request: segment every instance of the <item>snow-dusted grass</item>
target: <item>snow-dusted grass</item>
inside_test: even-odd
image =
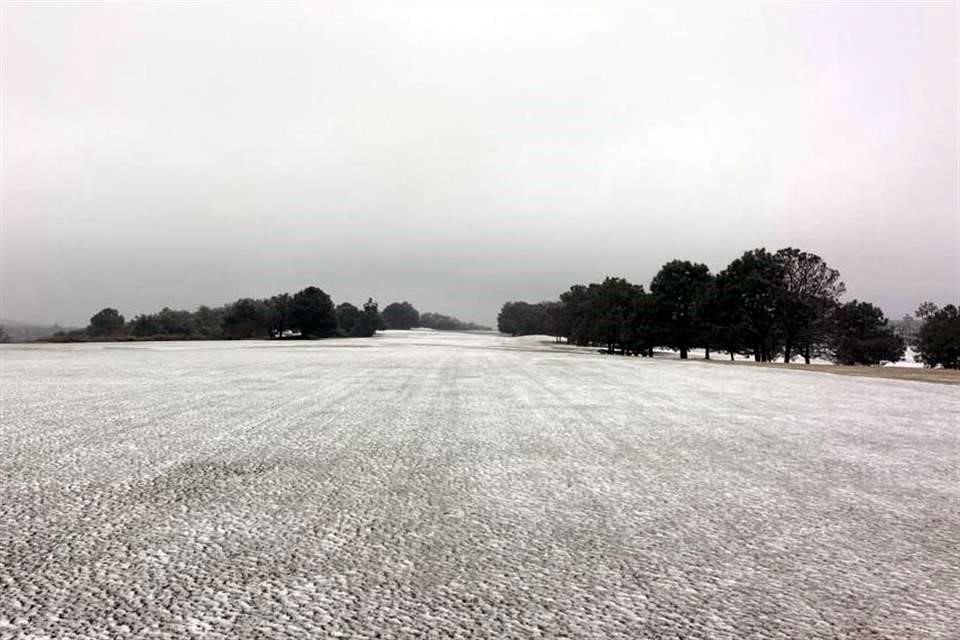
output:
[[[555,350],[584,351],[595,352],[600,351],[601,347],[580,347],[563,342],[557,344],[554,337],[546,335],[531,335],[514,338],[517,343],[532,346],[548,346]],[[884,362],[882,366],[889,367],[922,368],[923,364],[917,360],[918,354],[912,347],[907,347],[903,359],[896,362]],[[661,359],[679,359],[680,355],[679,351],[671,350],[667,348],[661,347],[655,350],[654,357]],[[688,350],[688,358],[693,359],[705,359],[705,350],[701,348],[693,348]],[[710,357],[715,360],[731,360],[728,352],[713,350]],[[737,362],[754,362],[753,356],[736,353],[733,360]],[[816,357],[811,359],[811,364],[818,365],[830,365],[834,364],[830,359]],[[791,363],[800,364],[804,362],[801,356],[794,354]],[[785,359],[781,356],[772,361],[776,363],[783,363]]]
[[[412,637],[415,630],[430,637],[755,638],[954,638],[960,616],[960,394],[957,387],[746,367],[569,353],[537,341],[478,334],[390,332],[369,340],[8,346],[2,347],[2,415],[0,434],[0,637],[48,638],[322,637]]]

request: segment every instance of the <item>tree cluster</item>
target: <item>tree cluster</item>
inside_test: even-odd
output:
[[[317,287],[311,286],[293,294],[284,293],[265,298],[244,298],[220,307],[201,306],[194,311],[176,310],[166,307],[153,314],[139,314],[128,321],[115,308],[104,308],[93,316],[85,329],[54,333],[53,341],[153,339],[158,340],[285,338],[367,337],[382,329],[407,329],[418,327],[456,331],[485,329],[489,328],[437,313],[421,313],[408,301],[391,303],[381,312],[372,298],[359,307],[346,301],[335,306],[329,295]]]
[[[573,285],[554,302],[506,302],[497,318],[499,331],[513,335],[546,334],[580,345],[600,345],[610,352],[652,356],[654,347],[674,348],[685,360],[691,348],[703,348],[708,359],[712,350],[752,356],[756,361],[767,362],[783,357],[786,362],[800,355],[808,364],[812,357],[823,356],[844,363],[871,364],[899,360],[904,352],[904,340],[895,334],[877,307],[857,300],[840,304],[845,288],[838,271],[828,266],[820,256],[789,247],[772,253],[762,248],[745,252],[715,276],[706,265],[676,259],[664,265],[650,282],[649,289],[612,276],[599,283]]]
[[[917,315],[923,323],[917,333],[916,347],[920,361],[931,367],[941,366],[945,368],[960,369],[960,310],[954,305],[950,304],[942,308],[928,302],[918,308]]]
[[[194,311],[176,310],[166,307],[153,314],[139,314],[128,322],[115,308],[105,308],[92,316],[86,329],[54,335],[54,339],[72,340],[95,339],[175,339],[320,338],[339,336],[369,337],[382,327],[383,321],[376,302],[370,299],[359,308],[347,302],[335,306],[329,295],[318,287],[310,286],[293,294],[284,293],[261,299],[244,298],[220,307],[201,306]]]
[[[443,331],[466,331],[489,330],[489,327],[469,322],[463,321],[455,317],[433,312],[426,312],[420,315],[419,327]]]
[[[382,314],[386,329],[393,329],[406,330],[420,326],[420,314],[416,308],[407,301],[391,303],[385,307]]]
[[[490,330],[489,328],[474,323],[466,322],[454,317],[434,312],[425,312],[421,314],[411,303],[405,301],[391,303],[385,307],[382,314],[384,323],[384,328],[404,330],[415,328],[427,328],[442,331]]]
[[[548,333],[545,329],[547,308],[550,302],[531,303],[520,301],[508,302],[503,305],[497,319],[498,330],[503,333],[508,333],[514,336],[521,335],[528,335]]]

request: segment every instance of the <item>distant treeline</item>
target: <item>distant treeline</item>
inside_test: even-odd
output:
[[[703,348],[708,359],[712,350],[751,356],[762,363],[783,357],[787,362],[800,355],[808,364],[813,357],[825,357],[842,364],[871,364],[900,360],[905,353],[906,337],[893,329],[878,307],[863,301],[839,302],[846,289],[839,273],[816,255],[789,247],[772,253],[762,248],[748,251],[714,276],[705,264],[676,260],[666,263],[651,281],[649,291],[622,278],[608,277],[601,283],[575,284],[555,302],[505,302],[498,317],[498,330],[514,335],[546,334],[580,345],[601,345],[610,353],[652,356],[655,346],[676,349],[685,360],[691,348]],[[917,313],[924,323],[916,328],[916,347],[923,362],[929,366],[960,367],[960,320],[954,304],[940,309],[926,302]]]
[[[327,293],[315,286],[310,286],[294,294],[284,293],[263,299],[242,298],[230,304],[217,307],[200,306],[193,311],[164,308],[156,313],[138,315],[128,321],[114,308],[105,308],[93,315],[87,328],[56,333],[47,339],[52,341],[123,340],[202,340],[268,338],[274,339],[289,338],[370,337],[379,329],[425,327],[441,330],[467,330],[485,328],[437,313],[420,313],[408,302],[390,304],[381,313],[375,300],[369,299],[359,307],[348,302],[335,305]],[[0,327],[0,340],[4,336]]]
[[[72,330],[72,328],[66,328],[56,324],[50,325],[33,324],[13,321],[0,321],[0,343],[11,342],[27,342],[48,337],[56,333]]]
[[[391,303],[383,311],[384,326],[388,329],[400,329],[425,328],[443,331],[491,331],[490,327],[460,320],[454,317],[432,312],[419,313],[415,307],[407,301]]]

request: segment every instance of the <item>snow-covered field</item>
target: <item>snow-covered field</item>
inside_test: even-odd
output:
[[[484,637],[489,638],[956,638],[960,611],[960,387],[756,368],[563,352],[534,340],[471,334],[390,332],[368,340],[3,346],[0,429],[0,638],[329,638]]]

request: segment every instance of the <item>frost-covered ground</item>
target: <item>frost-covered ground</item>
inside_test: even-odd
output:
[[[580,347],[566,343],[555,343],[555,338],[547,335],[532,335],[516,339],[531,344],[549,344],[554,350],[564,350],[597,352],[601,350],[596,347]],[[923,368],[923,364],[917,360],[918,354],[912,347],[907,347],[903,359],[895,362],[884,362],[883,367]],[[679,359],[680,352],[661,347],[655,350],[654,357],[661,359]],[[705,350],[701,348],[693,348],[688,350],[688,358],[693,359],[705,359]],[[725,361],[731,359],[728,352],[713,350],[710,356],[715,360],[721,360]],[[753,356],[736,353],[732,359],[737,362],[754,362]],[[833,365],[834,361],[821,357],[811,358],[811,364],[820,365]],[[790,362],[800,364],[804,362],[801,356],[794,355]],[[784,357],[780,356],[771,361],[777,363],[784,363]]]
[[[485,335],[389,332],[372,340],[7,346],[1,350],[0,501],[0,638],[98,638],[443,637],[534,638],[956,638],[960,607],[960,395],[959,387],[758,368],[568,353],[534,341]]]

